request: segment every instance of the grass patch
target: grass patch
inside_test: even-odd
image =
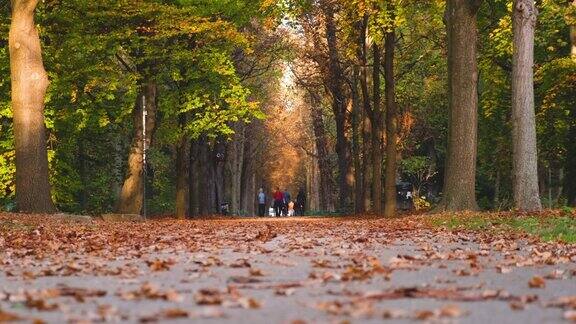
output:
[[[479,214],[457,215],[444,215],[434,216],[431,220],[432,225],[436,227],[443,227],[453,230],[459,229],[477,231],[514,231],[526,233],[540,237],[544,241],[554,241],[570,243],[576,243],[576,218],[571,212],[563,211],[556,211],[551,213],[544,213],[537,215],[517,215],[513,213],[499,214]]]

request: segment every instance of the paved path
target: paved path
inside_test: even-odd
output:
[[[576,246],[546,244],[518,235],[490,235],[483,233],[442,231],[424,227],[418,220],[296,219],[211,220],[199,221],[164,221],[141,223],[114,223],[94,222],[70,223],[16,220],[10,215],[0,219],[0,300],[0,322],[13,315],[26,320],[40,319],[45,322],[136,322],[161,321],[188,322],[192,319],[209,323],[327,323],[347,321],[355,323],[391,321],[398,322],[421,321],[459,323],[562,323],[576,307]]]

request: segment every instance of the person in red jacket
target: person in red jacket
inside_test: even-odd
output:
[[[273,207],[275,212],[276,217],[279,217],[280,215],[283,204],[283,194],[280,190],[277,186],[273,194],[274,203]]]

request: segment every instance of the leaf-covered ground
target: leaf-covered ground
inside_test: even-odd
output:
[[[188,221],[162,220],[137,223],[115,223],[100,221],[72,221],[61,218],[0,214],[0,322],[17,321],[32,322],[188,322],[192,320],[214,322],[284,323],[413,321],[477,323],[538,323],[576,320],[576,245],[544,240],[520,230],[493,230],[485,226],[476,229],[454,226],[454,216],[430,220],[429,216],[409,217],[394,220],[349,218],[211,219]]]

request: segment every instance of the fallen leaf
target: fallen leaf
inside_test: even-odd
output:
[[[0,310],[0,323],[9,322],[13,322],[22,320],[23,319],[19,316],[13,313],[6,312],[1,309]]]
[[[545,284],[545,280],[542,277],[538,276],[533,276],[528,283],[528,286],[531,288],[544,288],[546,283]]]

